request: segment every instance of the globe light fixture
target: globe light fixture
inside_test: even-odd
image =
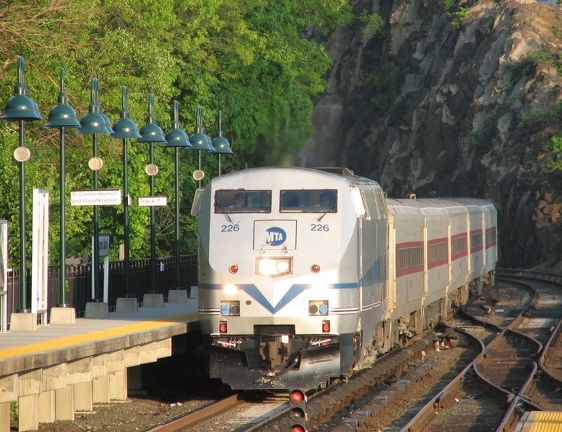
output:
[[[99,171],[103,165],[103,161],[98,156],[98,134],[110,135],[114,132],[110,126],[106,116],[101,113],[101,107],[99,103],[98,88],[98,82],[97,78],[92,78],[91,83],[91,101],[88,114],[83,117],[80,122],[81,127],[77,130],[81,134],[92,134],[93,140],[93,156],[88,163],[93,172],[93,189],[98,190],[98,175]],[[103,294],[99,282],[99,205],[93,205],[93,214],[93,245],[92,276],[93,294],[95,302],[103,302]]]
[[[201,168],[201,152],[204,151],[213,152],[214,150],[211,140],[209,136],[205,134],[205,130],[203,126],[203,110],[201,106],[198,105],[196,115],[196,132],[190,137],[190,141],[193,149],[198,151],[198,170],[193,173],[193,177],[199,184],[198,186],[201,190],[201,181],[204,177],[204,173]]]
[[[80,124],[77,119],[75,111],[66,101],[66,95],[64,91],[64,68],[60,68],[60,89],[58,97],[58,104],[51,109],[48,116],[48,120],[44,127],[47,128],[58,128],[60,132],[60,136],[59,140],[60,146],[60,207],[61,210],[60,217],[60,244],[59,248],[60,256],[60,280],[59,293],[60,307],[68,307],[65,297],[66,285],[66,230],[65,225],[66,213],[65,166],[65,128],[80,128]]]
[[[218,154],[218,176],[221,176],[221,154],[233,154],[229,141],[223,137],[223,134],[221,126],[222,120],[222,112],[218,110],[217,117],[218,121],[217,134],[219,135],[212,140],[212,145],[214,150],[210,152],[213,153]]]
[[[175,148],[175,232],[176,276],[176,289],[181,289],[180,266],[180,214],[179,175],[180,149],[193,149],[186,131],[185,133],[181,128],[181,124],[179,120],[179,102],[175,99],[173,102],[173,127],[166,135],[166,142],[161,145],[164,147],[170,147]]]
[[[6,104],[0,119],[8,121],[19,121],[19,146],[14,153],[14,157],[19,164],[20,192],[19,196],[20,216],[20,269],[19,280],[20,302],[20,312],[28,312],[28,300],[26,282],[26,229],[25,206],[25,163],[31,156],[30,150],[25,147],[24,136],[24,121],[31,121],[43,119],[34,100],[27,96],[27,88],[25,84],[24,63],[23,57],[19,57],[17,67],[18,77],[18,81],[15,87],[15,95],[10,98]]]
[[[137,125],[130,117],[127,101],[127,86],[122,86],[122,108],[119,120],[112,127],[113,131],[112,138],[121,138],[123,146],[123,193],[124,197],[123,201],[124,211],[124,264],[125,286],[125,293],[126,297],[130,297],[130,249],[129,203],[130,202],[128,190],[128,158],[127,139],[138,139],[142,138]]]
[[[165,143],[166,139],[162,130],[157,124],[154,112],[154,95],[149,93],[148,106],[148,115],[146,119],[147,123],[141,128],[140,132],[141,138],[137,139],[137,143],[146,143],[150,144],[149,151],[150,162],[144,171],[149,175],[150,183],[150,194],[154,197],[155,177],[158,171],[158,167],[154,163],[154,143]],[[151,289],[154,293],[156,289],[156,244],[155,209],[152,205],[150,208],[151,232]]]

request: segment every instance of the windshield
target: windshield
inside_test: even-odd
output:
[[[215,213],[244,213],[248,212],[269,213],[271,212],[271,191],[267,190],[217,190],[215,194]]]
[[[280,213],[289,212],[322,213],[333,213],[337,212],[337,190],[331,189],[317,189],[313,190],[280,190]]]
[[[333,189],[300,189],[298,190],[281,190],[279,198],[279,213],[337,213],[337,190]],[[272,191],[268,190],[231,190],[217,190],[215,193],[215,213],[223,214],[238,213],[271,213]]]

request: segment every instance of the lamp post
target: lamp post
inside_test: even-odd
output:
[[[98,171],[103,167],[103,162],[98,156],[98,145],[97,134],[104,134],[109,135],[113,133],[109,121],[106,116],[101,113],[101,109],[98,98],[98,82],[97,78],[92,78],[91,83],[91,103],[89,107],[89,113],[80,120],[81,128],[77,131],[82,134],[92,134],[93,138],[93,157],[89,160],[88,164],[93,173],[93,189],[98,190]],[[92,280],[94,291],[94,301],[101,302],[103,298],[98,285],[99,275],[99,212],[98,205],[94,205],[93,225],[94,225],[93,235],[94,239],[93,249],[92,272]]]
[[[154,110],[154,95],[149,93],[147,124],[141,128],[140,132],[141,138],[138,139],[137,142],[150,144],[150,162],[145,169],[150,178],[150,192],[151,196],[154,196],[154,177],[157,173],[158,169],[154,162],[154,143],[165,143],[166,141],[162,129],[157,125]],[[156,272],[155,243],[156,239],[155,218],[155,210],[154,206],[150,206],[151,234],[151,286],[152,292],[155,292],[156,278]]]
[[[182,288],[180,284],[180,215],[179,206],[180,202],[179,187],[179,165],[180,155],[179,151],[181,148],[190,149],[192,148],[188,135],[181,128],[181,124],[179,120],[179,102],[175,99],[173,102],[173,112],[174,114],[173,127],[166,135],[166,143],[161,144],[164,147],[171,147],[175,148],[175,237],[176,275],[176,289],[178,290]]]
[[[60,303],[59,307],[68,307],[65,298],[66,281],[65,244],[66,235],[65,226],[66,211],[65,202],[66,198],[65,185],[65,128],[79,128],[80,124],[77,119],[74,109],[66,103],[66,96],[64,92],[64,68],[60,68],[60,91],[58,97],[58,104],[51,109],[45,128],[59,128],[60,132],[60,245],[59,249],[60,253],[60,291],[59,295]]]
[[[19,57],[17,66],[18,74],[18,83],[15,88],[15,95],[9,99],[5,107],[4,113],[0,117],[3,120],[19,122],[19,145],[14,152],[14,157],[20,164],[19,170],[20,184],[20,194],[19,198],[20,214],[20,300],[20,312],[28,312],[28,305],[26,283],[26,231],[25,208],[25,162],[30,159],[31,153],[25,146],[24,137],[24,121],[42,120],[36,102],[26,95],[27,89],[25,85],[24,66],[24,61],[23,57]]]
[[[122,86],[122,108],[120,118],[112,127],[113,131],[112,138],[122,138],[123,144],[123,181],[124,195],[123,199],[124,211],[124,261],[125,289],[126,297],[130,297],[130,262],[129,241],[130,233],[128,208],[130,203],[128,191],[128,164],[127,139],[137,139],[142,138],[137,125],[132,119],[131,121],[127,103],[127,86]]]
[[[198,181],[198,186],[201,190],[201,181],[204,177],[204,173],[201,168],[201,151],[215,152],[210,137],[206,135],[203,125],[203,110],[201,106],[198,106],[196,114],[196,132],[190,137],[190,141],[192,145],[193,149],[198,151],[198,169],[193,174],[194,179]]]
[[[218,111],[218,125],[217,132],[218,136],[212,140],[212,145],[215,150],[210,153],[214,153],[218,154],[218,176],[221,176],[221,154],[232,154],[233,152],[231,148],[230,144],[227,139],[223,137],[223,133],[221,127],[222,119],[222,115],[221,111]]]

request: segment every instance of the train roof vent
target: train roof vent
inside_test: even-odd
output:
[[[354,175],[353,171],[349,170],[348,168],[342,167],[320,167],[315,169],[319,170],[339,175],[346,176],[352,176]]]

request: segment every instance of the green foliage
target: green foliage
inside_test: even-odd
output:
[[[477,147],[481,145],[482,140],[481,133],[477,131],[471,131],[468,136],[469,144],[473,147]]]
[[[552,34],[557,38],[562,39],[562,21],[560,18],[556,18],[553,27],[550,29],[552,30]],[[557,1],[558,5],[561,5],[561,1],[559,0]]]
[[[380,15],[364,11],[360,14],[359,18],[364,24],[362,31],[363,36],[369,38],[375,36],[382,36],[384,28],[384,22]]]
[[[504,65],[510,70],[511,74],[511,80],[510,78],[511,85],[514,85],[522,79],[530,76],[534,68],[534,61],[530,58],[526,58],[516,62],[505,62]]]
[[[552,149],[551,150],[557,153],[562,153],[562,136],[553,136],[548,146]]]
[[[19,406],[17,402],[10,402],[10,422],[13,424],[18,424],[19,420]]]
[[[541,167],[542,173],[546,175],[562,170],[562,135],[556,135],[551,137],[549,141],[544,146],[547,151],[548,155]]]
[[[503,64],[511,71],[511,84],[513,85],[520,81],[523,78],[530,78],[534,72],[536,63],[541,62],[547,63],[555,67],[559,75],[562,75],[562,56],[558,53],[554,52],[550,52],[545,49],[540,49],[542,50],[533,51],[523,58],[516,62],[508,61]]]
[[[532,165],[544,175],[547,175],[556,172],[562,171],[562,130],[560,126],[562,123],[562,101],[546,109],[539,109],[529,112],[524,115],[523,120],[528,126],[544,131],[544,142],[540,149],[539,157],[533,158]]]
[[[389,76],[388,72],[392,70],[386,67],[385,73],[374,74],[366,75],[361,78],[360,84],[367,89],[374,92],[383,90],[389,86],[391,82],[390,74]]]
[[[547,109],[537,109],[524,114],[523,119],[524,122],[530,125],[537,125],[535,126],[546,128],[546,127],[559,128],[559,126],[562,121],[562,100]]]
[[[325,73],[330,65],[330,58],[322,46],[309,41],[303,36],[312,27],[327,31],[350,20],[350,5],[342,0],[245,0],[56,0],[14,0],[4,3],[0,21],[0,96],[5,102],[15,93],[17,56],[24,57],[27,94],[36,101],[45,120],[25,123],[25,144],[31,149],[32,157],[26,164],[26,214],[31,214],[32,188],[48,189],[51,195],[50,258],[52,263],[59,263],[60,173],[60,135],[58,130],[43,129],[50,109],[58,102],[60,68],[64,66],[66,101],[76,109],[78,120],[87,114],[91,103],[91,78],[99,79],[99,103],[112,124],[119,119],[121,108],[121,87],[128,86],[128,107],[132,117],[141,128],[147,119],[148,94],[154,94],[156,119],[165,132],[171,127],[172,101],[178,99],[183,127],[189,134],[194,133],[196,106],[204,106],[204,126],[211,137],[215,136],[216,112],[221,109],[223,134],[231,142],[235,155],[222,157],[222,173],[242,167],[282,163],[312,135],[312,98],[326,88]],[[198,168],[198,153],[182,152],[180,171],[180,197],[175,196],[174,151],[154,145],[154,162],[161,168],[155,179],[155,195],[167,196],[169,205],[156,210],[157,256],[169,256],[175,252],[175,201],[180,199],[181,253],[196,253],[196,221],[190,216],[191,202],[198,184],[192,178],[192,172]],[[66,248],[68,255],[79,256],[91,249],[93,208],[70,205],[70,190],[92,189],[92,173],[86,164],[93,153],[93,137],[68,129],[65,134],[66,204]],[[143,169],[149,161],[149,145],[128,140],[128,184],[133,203],[129,208],[130,256],[134,258],[148,257],[150,244],[150,209],[137,206],[138,197],[150,195],[149,180]],[[19,166],[11,156],[19,137],[18,122],[0,122],[0,160],[4,169],[0,173],[0,217],[9,221],[9,266],[18,265],[19,225],[18,179]],[[123,140],[98,135],[99,156],[105,161],[99,176],[99,188],[123,188]],[[110,258],[115,260],[124,235],[123,206],[100,207],[100,230],[112,235]],[[217,155],[202,154],[202,166],[206,173],[202,186],[217,173]],[[367,28],[377,23],[373,17],[366,22]],[[29,222],[26,236],[31,239]],[[27,241],[29,257],[32,243]]]
[[[452,17],[452,24],[456,29],[460,29],[462,26],[463,21],[464,21],[468,14],[471,8],[467,7],[461,7],[458,11],[454,12],[450,12],[450,16]]]

